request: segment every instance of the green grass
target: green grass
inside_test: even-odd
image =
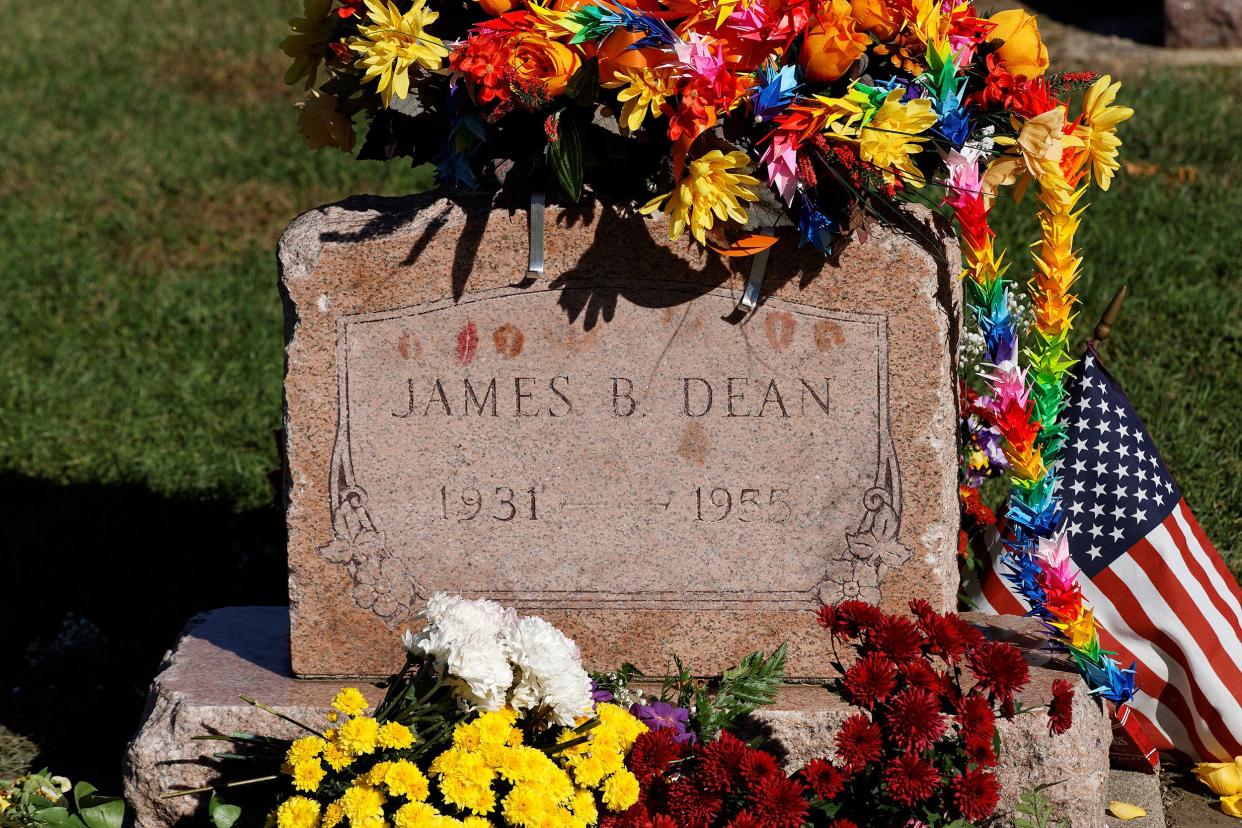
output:
[[[58,772],[91,776],[108,788],[160,657],[189,613],[212,606],[285,600],[282,519],[271,477],[279,462],[273,432],[280,425],[282,323],[273,250],[279,231],[299,211],[358,192],[398,194],[421,189],[426,179],[404,165],[361,163],[334,151],[309,153],[296,135],[295,91],[280,82],[286,61],[275,49],[297,0],[265,3],[115,0],[109,3],[6,3],[6,47],[0,66],[0,420],[0,494],[8,514],[0,602],[0,666],[6,725],[33,736]],[[1215,69],[1132,79],[1123,96],[1139,113],[1124,129],[1125,155],[1138,174],[1120,176],[1112,193],[1095,195],[1080,238],[1087,260],[1081,328],[1089,328],[1118,284],[1134,291],[1108,348],[1111,365],[1131,394],[1203,523],[1236,570],[1242,568],[1242,447],[1238,431],[1242,394],[1242,292],[1238,286],[1236,216],[1242,214],[1242,70]],[[1003,207],[1002,233],[1018,263],[1032,233],[1023,207]]]

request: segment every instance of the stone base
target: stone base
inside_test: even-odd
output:
[[[1242,46],[1242,0],[1164,0],[1165,24],[1165,46],[1178,48],[1234,48]]]
[[[191,620],[174,650],[167,656],[151,689],[142,726],[126,751],[124,794],[135,811],[138,828],[162,828],[194,813],[200,798],[160,799],[161,794],[180,788],[204,786],[215,775],[209,760],[219,743],[192,741],[192,737],[213,729],[223,732],[246,731],[293,736],[298,729],[239,700],[239,693],[249,694],[289,716],[310,722],[320,721],[332,697],[341,686],[360,682],[293,679],[290,665],[288,611],[285,607],[232,607],[205,613]],[[1032,680],[1023,700],[1031,706],[1046,701],[1055,678],[1069,678],[1078,682],[1072,730],[1060,737],[1049,736],[1042,713],[999,722],[1002,750],[998,772],[1002,787],[1004,813],[1010,815],[1020,793],[1039,784],[1064,780],[1045,794],[1056,806],[1060,820],[1077,828],[1103,828],[1111,732],[1106,715],[1068,666],[1035,650],[1042,639],[1025,619],[969,616],[990,635],[1022,646],[1032,664]],[[768,734],[790,768],[831,753],[833,736],[851,709],[829,692],[813,685],[784,688],[775,704],[754,714],[754,726]]]

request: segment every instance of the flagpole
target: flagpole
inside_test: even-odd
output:
[[[1119,316],[1122,304],[1128,295],[1128,287],[1123,285],[1116,291],[1090,336],[1081,345],[1080,350],[1085,351],[1089,345],[1097,348],[1106,342]]]

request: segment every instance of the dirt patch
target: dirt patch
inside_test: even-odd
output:
[[[1220,810],[1217,801],[1193,775],[1187,772],[1167,770],[1161,775],[1164,788],[1164,806],[1168,828],[1238,828],[1242,820],[1223,814]]]

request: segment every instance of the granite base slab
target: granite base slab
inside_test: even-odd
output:
[[[124,790],[140,828],[165,828],[193,815],[201,803],[195,798],[160,799],[169,790],[206,785],[215,775],[209,756],[219,745],[191,739],[213,728],[222,732],[247,731],[293,736],[296,728],[240,700],[239,693],[250,694],[290,717],[318,721],[338,688],[362,681],[294,679],[290,663],[287,607],[231,607],[204,613],[191,619],[174,649],[166,657],[150,691],[144,719],[126,754]],[[1061,820],[1078,828],[1103,828],[1111,733],[1105,713],[1079,683],[1072,730],[1061,737],[1049,736],[1043,715],[1021,716],[999,725],[1002,745],[1000,776],[1003,814],[1010,814],[1021,792],[1044,782],[1064,781],[1046,792]],[[751,726],[768,734],[787,767],[797,767],[814,758],[831,753],[834,735],[851,710],[828,691],[810,684],[785,687],[775,704],[756,713]],[[1055,678],[1078,680],[1069,667],[1036,651],[1041,638],[1024,619],[968,616],[991,636],[1009,640],[1026,650],[1032,663],[1032,679],[1024,700],[1031,705],[1046,701]]]

